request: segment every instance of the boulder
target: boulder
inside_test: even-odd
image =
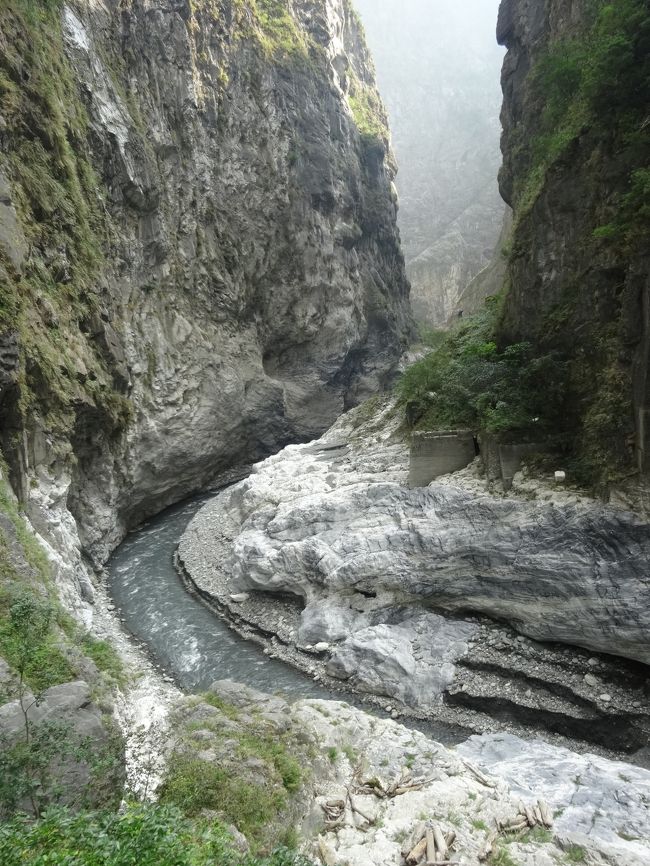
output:
[[[111,722],[91,699],[89,684],[83,681],[75,681],[52,687],[36,697],[28,691],[22,699],[9,702],[0,707],[0,746],[9,756],[15,747],[26,740],[26,724],[35,755],[29,766],[38,764],[38,778],[43,781],[36,790],[34,800],[40,808],[52,803],[69,806],[73,808],[113,806],[119,802],[124,778],[123,752],[121,741]],[[34,804],[28,796],[20,796],[14,807],[28,813],[33,812]],[[23,774],[15,779],[17,787],[36,775],[36,770],[25,770],[17,766],[16,773]]]

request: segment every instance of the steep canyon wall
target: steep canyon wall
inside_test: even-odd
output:
[[[7,0],[0,12],[0,429],[13,486],[37,524],[44,511],[73,512],[85,550],[99,563],[131,525],[201,486],[233,462],[254,460],[291,441],[308,439],[324,430],[342,411],[390,382],[409,331],[408,288],[396,224],[396,203],[385,113],[375,88],[373,66],[349,0],[75,0]]]
[[[650,13],[644,0],[627,0],[614,4],[581,0],[545,0],[539,4],[520,0],[502,0],[497,37],[508,49],[503,71],[503,165],[500,175],[501,194],[514,210],[514,224],[508,246],[507,284],[498,336],[502,344],[528,340],[539,356],[552,355],[562,384],[563,419],[561,432],[572,451],[587,464],[590,475],[622,478],[648,469],[648,349],[649,247],[650,141],[648,126],[650,86]]]

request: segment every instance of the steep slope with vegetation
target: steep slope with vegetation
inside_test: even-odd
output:
[[[69,482],[67,501],[79,523],[86,549],[100,561],[130,525],[202,485],[221,469],[322,431],[345,408],[390,380],[408,330],[408,291],[398,239],[385,114],[374,86],[372,66],[348,0],[315,4],[282,0],[166,0],[154,8],[142,0],[96,4],[58,0],[7,0],[0,13],[2,123],[0,127],[0,367],[2,447],[16,492],[27,503],[35,474]]]
[[[370,58],[349,0],[106,0],[5,0],[0,15],[0,818],[19,810],[45,819],[28,829],[23,822],[0,829],[0,861],[42,863],[52,845],[67,862],[259,862],[236,852],[226,831],[186,822],[179,812],[135,807],[122,816],[48,811],[52,807],[100,809],[118,804],[124,782],[124,746],[114,723],[115,686],[124,686],[128,677],[111,645],[92,636],[93,572],[132,525],[209,482],[223,470],[322,431],[346,408],[390,382],[410,329],[407,286],[397,230],[388,129]],[[293,862],[281,852],[273,864]]]
[[[527,439],[559,453],[576,480],[600,486],[647,471],[648,353],[650,345],[648,242],[650,238],[649,179],[650,10],[645,0],[575,0],[569,4],[549,0],[532,8],[519,0],[502,0],[497,37],[508,47],[502,80],[504,90],[501,193],[514,210],[514,225],[506,247],[507,271],[503,290],[477,318],[464,323],[439,350],[409,372],[401,388],[413,422],[422,426],[462,424],[517,439]]]

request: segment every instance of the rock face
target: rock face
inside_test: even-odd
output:
[[[67,805],[76,808],[114,807],[119,803],[124,779],[120,741],[111,725],[103,716],[100,708],[92,702],[88,684],[81,680],[52,687],[41,694],[37,700],[28,692],[21,701],[16,700],[0,706],[0,741],[7,770],[12,776],[17,790],[27,781],[33,796],[17,800],[16,809],[30,813],[35,801],[41,809],[49,804]],[[29,762],[11,763],[10,748],[25,742],[25,724],[29,726],[30,739],[36,752]],[[29,781],[24,778],[25,774],[30,774]]]
[[[502,196],[514,209],[514,224],[508,253],[507,291],[500,341],[529,341],[541,355],[553,352],[566,363],[566,437],[572,440],[573,451],[596,468],[608,460],[626,477],[635,469],[647,473],[647,433],[650,269],[643,185],[650,154],[648,138],[643,131],[648,112],[647,42],[648,8],[641,0],[618,6],[612,17],[608,4],[558,0],[530,3],[526,0],[502,0],[497,37],[508,49],[503,69],[503,166],[499,177]]]
[[[507,253],[512,227],[512,213],[510,208],[506,208],[502,228],[490,263],[482,270],[465,286],[456,303],[451,316],[450,322],[479,311],[484,307],[486,298],[498,295],[503,288],[507,269]]]
[[[650,815],[647,804],[638,809],[644,798],[649,771],[605,760],[591,754],[581,755],[537,741],[525,741],[509,735],[473,737],[458,747],[459,754],[477,766],[507,783],[513,796],[519,796],[526,802],[541,797],[549,806],[555,816],[553,832],[555,840],[565,851],[575,847],[589,849],[595,838],[603,861],[617,862],[621,840],[628,840],[630,861],[642,863],[648,856],[645,839]]]
[[[77,519],[84,547],[101,562],[130,525],[199,487],[231,463],[254,459],[291,440],[309,438],[325,429],[341,411],[390,380],[409,329],[408,290],[397,233],[392,164],[383,109],[375,91],[371,61],[348,0],[266,4],[175,0],[69,4],[29,21],[12,1],[0,13],[3,40],[15,48],[2,54],[5,77],[13,83],[1,134],[0,252],[11,308],[0,329],[16,333],[24,377],[17,384],[11,370],[12,336],[2,336],[2,447],[12,467],[14,484],[29,501],[34,473],[47,484],[67,480],[67,504]],[[56,82],[50,102],[38,100],[44,74],[35,66],[48,57],[47,79]],[[39,129],[66,157],[59,165],[33,139]],[[12,110],[30,118],[30,124],[14,124]],[[22,304],[21,274],[30,293]]]
[[[187,530],[179,552],[190,571],[203,560],[228,575],[235,590],[289,593],[304,600],[308,611],[324,598],[387,594],[454,612],[475,611],[512,622],[518,630],[536,639],[573,644],[650,663],[650,587],[647,570],[650,554],[650,528],[632,515],[598,505],[558,505],[479,495],[435,481],[426,488],[408,489],[396,471],[396,446],[317,453],[312,446],[291,446],[277,456],[257,465],[252,475],[207,505]],[[222,548],[217,534],[210,535],[210,520],[234,532],[231,542]],[[331,639],[333,631],[325,627],[320,635],[311,627],[309,634],[311,641]],[[399,664],[397,645],[388,655]]]
[[[650,852],[649,817],[650,771],[553,746],[538,740],[523,740],[509,735],[474,737],[452,750],[418,732],[336,701],[300,701],[291,705],[236,684],[221,682],[211,687],[219,706],[189,700],[177,713],[176,749],[190,749],[191,759],[204,765],[209,779],[215,768],[232,767],[236,778],[263,799],[279,782],[275,768],[247,753],[253,739],[272,732],[274,745],[297,757],[308,753],[309,773],[280,820],[299,831],[300,848],[311,860],[353,866],[395,866],[433,824],[454,836],[451,859],[474,866],[497,821],[505,823],[514,819],[523,804],[532,808],[542,798],[553,815],[549,831],[497,834],[494,844],[497,858],[503,848],[520,866],[550,866],[570,855],[571,860],[625,866],[645,866]]]
[[[646,711],[647,669],[619,660],[598,660],[581,651],[542,646],[536,641],[559,642],[648,663],[650,527],[633,516],[567,493],[533,489],[517,478],[511,497],[488,494],[484,480],[465,474],[448,476],[420,489],[407,488],[408,452],[403,443],[391,440],[391,408],[389,404],[368,422],[361,409],[348,413],[318,444],[293,446],[255,466],[249,478],[219,495],[200,510],[182,538],[178,555],[184,569],[207,601],[228,614],[244,634],[274,635],[273,652],[322,678],[333,678],[356,690],[397,701],[400,706],[484,729],[492,724],[472,715],[477,712],[534,725],[626,751],[636,751],[647,743],[650,724]],[[512,624],[520,636],[475,618],[476,613]],[[447,713],[451,706],[471,713],[469,718]],[[244,591],[249,598],[234,605],[230,596]],[[618,717],[616,737],[611,731],[613,717]],[[278,597],[276,612],[269,598]]]
[[[501,161],[499,149],[500,126],[498,117],[501,100],[498,83],[502,54],[494,39],[498,0],[467,0],[462,6],[449,0],[407,0],[356,0],[376,64],[380,89],[387,105],[400,172],[396,182],[400,197],[399,221],[412,291],[414,317],[430,326],[444,327],[457,305],[459,295],[476,274],[488,265],[498,237],[505,208],[495,181]]]

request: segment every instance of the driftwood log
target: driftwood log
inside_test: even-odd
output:
[[[448,849],[445,838],[437,824],[432,824],[432,833],[435,845],[435,857],[430,859],[440,862],[446,861],[448,858]]]
[[[406,863],[410,866],[415,866],[426,853],[427,847],[427,839],[425,835],[414,847],[409,853],[406,858]]]
[[[445,866],[452,863],[449,858],[449,852],[456,838],[456,834],[453,830],[444,835],[440,826],[432,821],[425,823],[419,822],[406,839],[402,848],[402,853],[408,866],[414,866],[422,861],[423,866]]]
[[[488,837],[485,842],[478,855],[478,859],[483,862],[489,858],[493,852],[494,848],[494,844],[496,840],[497,836],[497,832],[492,832]]]

